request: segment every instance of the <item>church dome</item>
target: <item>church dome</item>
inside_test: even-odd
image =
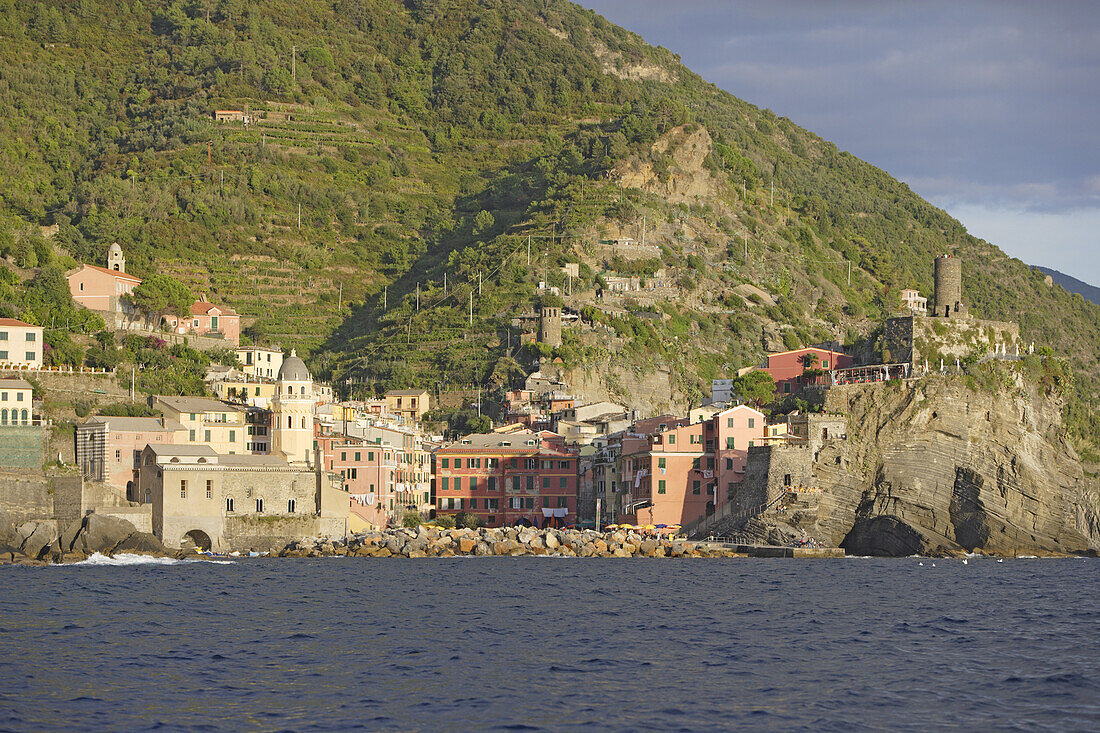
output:
[[[284,360],[278,374],[278,381],[312,381],[311,375],[302,359],[296,356],[296,352],[292,349],[290,356]]]
[[[118,254],[122,254],[122,250],[120,246],[116,241],[109,246],[108,253],[112,255]]]

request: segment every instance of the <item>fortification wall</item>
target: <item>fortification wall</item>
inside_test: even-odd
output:
[[[0,425],[0,468],[9,469],[26,469],[41,470],[47,450],[47,427],[30,425]]]
[[[17,525],[25,521],[51,519],[54,515],[54,506],[49,479],[44,475],[35,475],[20,471],[0,471],[0,513],[9,521]]]

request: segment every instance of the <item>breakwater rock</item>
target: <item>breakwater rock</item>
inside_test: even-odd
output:
[[[166,557],[180,554],[166,549],[154,535],[139,531],[130,521],[110,516],[89,514],[68,524],[59,532],[54,520],[28,521],[17,524],[0,521],[0,563],[43,564],[81,561],[96,553],[111,556],[122,553]]]
[[[426,557],[548,555],[577,557],[731,557],[738,554],[725,547],[627,531],[604,533],[588,530],[537,529],[526,527],[464,529],[445,529],[422,524],[419,528],[402,528],[365,532],[348,538],[295,541],[278,553],[282,557],[311,557],[336,556],[421,558]]]

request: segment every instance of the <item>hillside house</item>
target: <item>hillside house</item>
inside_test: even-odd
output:
[[[11,318],[0,318],[0,364],[12,367],[36,369],[41,368],[43,364],[43,331],[42,327]]]

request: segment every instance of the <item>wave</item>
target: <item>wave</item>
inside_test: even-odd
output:
[[[160,566],[187,564],[198,562],[205,562],[213,564],[234,564],[228,560],[206,560],[198,558],[182,560],[168,557],[159,557],[127,553],[121,553],[112,557],[96,552],[85,560],[67,565],[72,567],[83,566]]]

